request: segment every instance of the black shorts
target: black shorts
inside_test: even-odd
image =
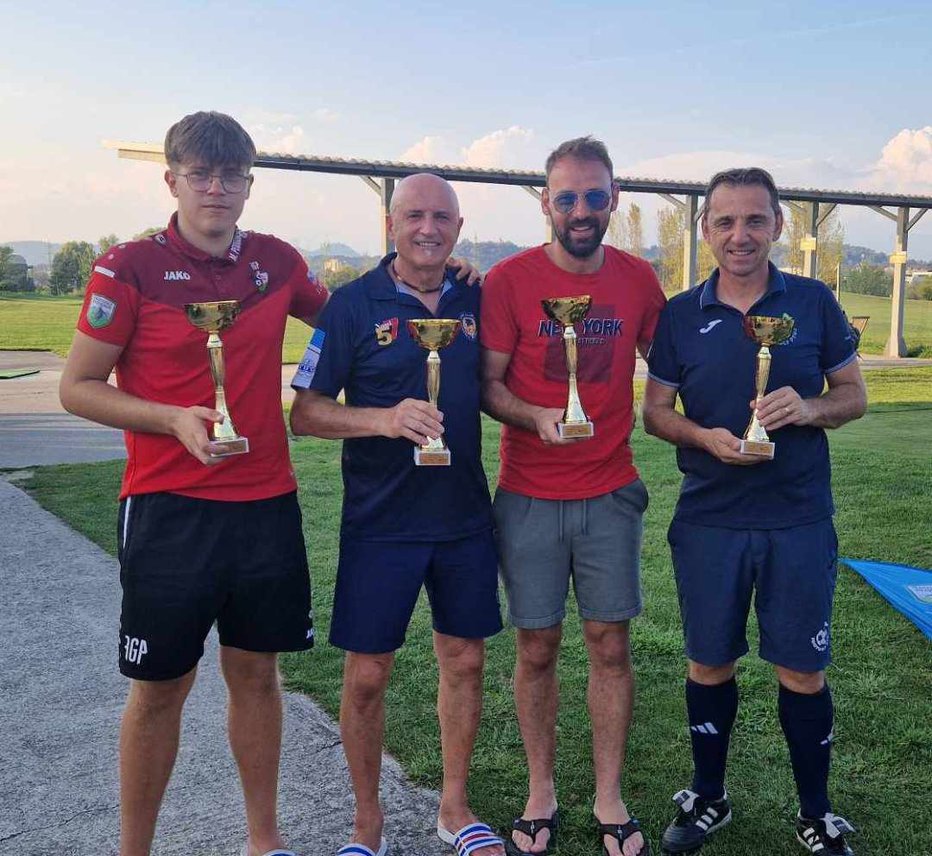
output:
[[[203,654],[205,638],[216,621],[221,644],[255,652],[303,651],[313,646],[310,582],[300,511],[295,492],[269,499],[239,502],[204,500],[164,492],[129,497],[120,504],[118,524],[120,576],[123,593],[119,646],[119,670],[128,677],[140,680],[165,680],[179,677],[192,670]]]

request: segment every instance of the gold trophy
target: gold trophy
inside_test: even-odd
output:
[[[231,326],[239,312],[239,302],[235,300],[194,303],[185,305],[186,316],[192,325],[208,332],[207,348],[215,391],[215,409],[225,416],[221,423],[213,423],[210,432],[213,438],[209,444],[209,456],[214,457],[223,457],[246,453],[250,450],[248,439],[237,434],[227,407],[224,388],[224,365],[222,347],[219,332]]]
[[[414,319],[407,322],[409,332],[419,345],[429,351],[426,363],[426,379],[429,402],[434,406],[438,406],[440,383],[440,364],[439,350],[452,342],[460,330],[461,324],[460,320],[430,318],[432,319]],[[451,462],[451,454],[442,436],[435,439],[430,439],[423,445],[414,447],[414,458],[416,466],[449,466]]]
[[[563,324],[563,336],[569,380],[568,400],[563,419],[557,425],[558,434],[563,439],[586,439],[594,436],[594,426],[585,413],[580,400],[577,387],[577,337],[574,325],[584,319],[591,308],[592,298],[588,294],[583,296],[550,298],[541,301],[543,309],[549,318]]]
[[[761,345],[757,356],[755,385],[757,402],[765,395],[769,377],[772,359],[769,346],[779,344],[791,337],[796,321],[785,313],[782,317],[758,316],[746,316],[743,323],[745,333]],[[740,450],[742,454],[761,456],[773,459],[775,452],[775,446],[758,420],[756,409],[741,441]]]

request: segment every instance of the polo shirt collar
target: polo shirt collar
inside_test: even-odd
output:
[[[717,285],[719,277],[719,269],[716,268],[700,288],[699,300],[700,308],[705,309],[712,306],[721,306],[725,305],[717,299]],[[767,290],[758,302],[774,294],[786,292],[786,281],[784,275],[772,262],[768,262],[768,269],[769,273]]]
[[[245,239],[248,233],[236,227],[230,245],[223,257],[214,257],[190,243],[182,236],[178,228],[178,215],[176,211],[171,217],[166,233],[169,243],[176,249],[188,257],[198,261],[209,261],[213,260],[224,261],[235,264],[239,260]]]
[[[368,293],[371,298],[379,300],[396,300],[399,295],[405,295],[417,299],[416,295],[406,290],[399,289],[389,270],[390,263],[397,257],[397,252],[392,252],[381,259],[376,268],[372,271],[367,288]],[[446,274],[441,293],[441,298],[445,296],[454,286]]]

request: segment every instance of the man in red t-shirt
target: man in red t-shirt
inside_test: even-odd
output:
[[[558,691],[556,666],[569,583],[572,577],[590,660],[589,696],[596,788],[594,811],[608,856],[647,854],[648,845],[620,796],[621,774],[634,693],[627,622],[641,611],[639,572],[642,517],[648,494],[634,467],[628,442],[633,424],[633,376],[637,351],[646,355],[665,298],[649,263],[601,243],[619,196],[608,151],[602,143],[587,136],[564,143],[548,157],[541,209],[550,218],[556,240],[503,261],[489,272],[483,291],[480,333],[483,350],[483,401],[486,412],[503,422],[500,478],[494,504],[501,569],[509,601],[509,618],[517,628],[516,706],[529,767],[529,794],[523,815],[514,821],[509,854],[550,853],[557,830],[557,800],[553,778]],[[579,396],[594,427],[594,436],[583,440],[562,439],[557,428],[567,402],[568,378],[562,325],[548,317],[540,302],[548,298],[590,295],[592,307],[584,321],[576,323]]]
[[[288,315],[313,323],[328,297],[295,249],[271,236],[240,231],[236,224],[251,189],[255,146],[244,129],[228,115],[203,111],[185,117],[167,132],[165,181],[179,206],[166,231],[113,248],[96,261],[59,393],[67,411],[126,431],[128,459],[122,487],[118,533],[123,594],[119,648],[120,671],[131,679],[120,739],[121,856],[142,856],[150,852],[159,806],[177,753],[182,708],[195,677],[205,638],[216,621],[221,645],[220,663],[229,691],[229,738],[242,780],[248,824],[247,856],[286,856],[277,823],[277,786],[282,714],[276,651],[309,649],[313,643],[308,566],[281,405],[281,348]],[[238,300],[239,316],[222,334],[226,398],[238,432],[249,440],[248,454],[214,457],[207,429],[225,419],[214,407],[215,395],[207,348],[207,332],[188,323],[186,303]],[[118,385],[107,384],[114,367]]]

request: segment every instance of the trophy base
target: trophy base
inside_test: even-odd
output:
[[[214,440],[209,442],[209,456],[213,458],[218,458],[244,454],[249,452],[249,442],[247,437],[236,437],[226,440]]]
[[[414,460],[416,466],[449,466],[451,463],[451,455],[449,449],[425,449],[421,447],[414,447]]]
[[[585,422],[571,423],[558,422],[557,427],[558,433],[561,439],[587,439],[594,436],[594,424],[590,421]]]
[[[765,457],[769,459],[774,459],[775,449],[775,443],[767,441],[757,441],[745,439],[741,441],[740,450],[741,454]]]

